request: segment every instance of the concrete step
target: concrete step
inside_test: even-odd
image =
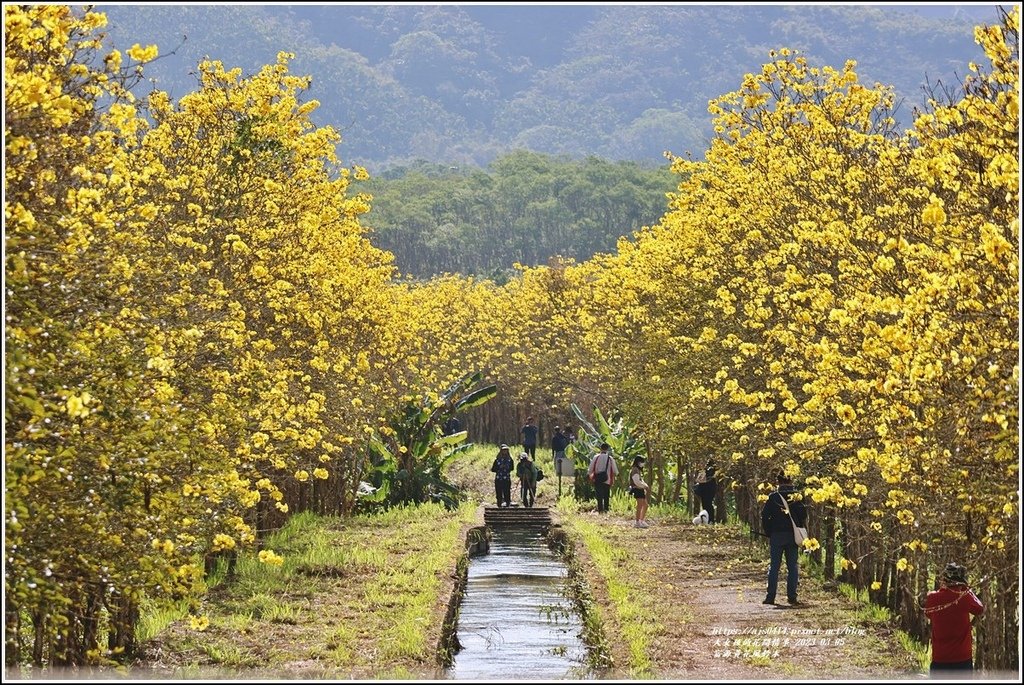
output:
[[[484,516],[485,524],[491,526],[550,526],[552,519],[551,514],[547,507],[535,507],[531,508],[519,507],[512,507],[502,508],[489,506],[485,507]]]

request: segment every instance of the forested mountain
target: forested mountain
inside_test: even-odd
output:
[[[337,127],[343,134],[342,157],[375,173],[420,159],[447,165],[483,167],[501,154],[520,148],[581,159],[592,156],[662,165],[664,151],[701,156],[710,133],[707,101],[738,88],[745,73],[759,70],[771,49],[787,47],[801,51],[813,65],[841,67],[849,58],[857,61],[861,80],[893,85],[905,103],[898,113],[906,126],[927,82],[955,83],[969,62],[983,56],[972,37],[975,24],[998,22],[997,5],[930,6],[844,5],[725,5],[98,5],[109,17],[108,36],[116,48],[157,43],[163,56],[145,69],[157,86],[177,97],[195,88],[194,67],[205,56],[251,72],[283,51],[294,52],[293,73],[313,76],[309,96],[321,102],[315,121]]]

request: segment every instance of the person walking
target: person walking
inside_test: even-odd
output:
[[[524,449],[530,456],[532,460],[536,460],[536,451],[539,429],[533,422],[533,417],[527,417],[526,423],[520,431],[523,437],[522,445]]]
[[[506,444],[502,444],[490,470],[495,474],[494,481],[496,498],[498,507],[507,507],[511,506],[511,474],[515,466],[512,459],[509,446]]]
[[[646,521],[646,514],[648,509],[650,497],[650,487],[643,479],[642,472],[645,461],[644,457],[639,456],[634,459],[630,474],[630,491],[636,500],[636,509],[635,522],[634,526],[638,528],[648,528],[649,524]]]
[[[609,510],[610,496],[610,488],[618,474],[618,468],[610,452],[610,445],[605,442],[600,445],[600,451],[592,459],[588,468],[588,475],[594,486],[598,513],[605,513]]]
[[[708,523],[715,523],[716,519],[715,515],[714,500],[717,490],[717,483],[715,479],[715,470],[712,462],[709,460],[705,469],[698,474],[695,490],[701,502],[702,509],[706,511],[708,515]]]
[[[560,427],[556,426],[552,437],[551,444],[556,473],[562,474],[561,462],[566,456],[565,452],[569,444],[567,436],[562,433]]]
[[[766,596],[762,604],[775,604],[778,581],[782,557],[785,556],[787,571],[786,593],[789,605],[799,605],[797,594],[798,586],[798,560],[799,546],[795,541],[793,526],[806,527],[806,509],[790,478],[780,471],[776,478],[777,489],[770,494],[761,511],[762,530],[769,538],[770,562],[768,574]]]
[[[519,457],[519,461],[516,468],[516,473],[520,483],[521,498],[523,506],[528,508],[532,507],[536,497],[537,475],[537,468],[526,452],[522,452]]]
[[[959,678],[958,674],[973,671],[972,617],[983,614],[984,606],[968,585],[965,567],[955,563],[948,563],[939,582],[939,588],[927,594],[924,609],[925,615],[931,623],[931,638],[932,652],[930,672],[934,677]]]

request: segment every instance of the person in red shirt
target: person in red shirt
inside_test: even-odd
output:
[[[932,627],[932,657],[930,669],[931,673],[950,671],[973,671],[972,628],[972,615],[981,615],[984,610],[982,603],[968,586],[965,567],[951,562],[944,571],[938,589],[929,593],[926,598],[924,612]]]

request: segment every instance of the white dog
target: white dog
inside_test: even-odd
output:
[[[709,516],[706,510],[702,509],[698,515],[693,519],[693,525],[702,525],[709,524]]]

